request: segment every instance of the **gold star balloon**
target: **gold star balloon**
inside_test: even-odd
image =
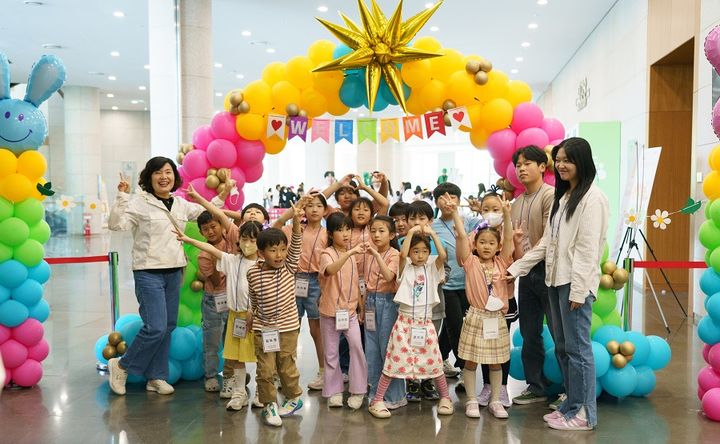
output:
[[[399,68],[395,64],[442,56],[442,54],[420,50],[407,45],[427,22],[442,3],[442,1],[402,22],[402,0],[400,0],[393,15],[388,19],[379,7],[375,0],[371,0],[372,12],[368,9],[363,0],[358,0],[358,4],[362,25],[358,25],[344,14],[340,13],[346,27],[328,22],[320,18],[315,18],[342,42],[349,46],[354,51],[317,67],[312,71],[325,71],[366,68],[366,88],[369,108],[372,112],[382,76],[386,80],[391,92],[406,114],[407,112],[402,81]]]

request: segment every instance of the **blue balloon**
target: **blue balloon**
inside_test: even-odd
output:
[[[29,317],[37,320],[40,322],[44,322],[48,319],[50,312],[50,307],[48,303],[45,299],[41,299],[38,303],[29,309]]]
[[[699,284],[702,291],[708,296],[720,292],[720,275],[711,268],[707,268],[703,273],[700,279]]]
[[[596,379],[596,384],[595,388],[596,394],[596,398],[598,398],[601,396],[603,389],[601,380],[599,379],[600,378]]]
[[[525,380],[525,376],[524,369],[521,356],[521,347],[512,347],[510,354],[510,364],[509,373],[514,379],[519,380]]]
[[[716,323],[720,324],[720,293],[717,293],[707,298],[706,297],[705,305],[706,311],[707,309],[708,314]]]
[[[637,385],[635,389],[631,395],[637,397],[643,397],[649,395],[654,389],[656,385],[656,376],[654,372],[650,367],[646,366],[640,366],[636,368],[637,374]]]
[[[623,398],[633,393],[637,386],[638,378],[635,366],[627,365],[620,369],[611,366],[602,378],[601,377],[603,389],[609,394],[618,398]]]
[[[391,105],[398,105],[398,102],[392,93],[392,92],[384,78],[383,78],[380,85],[379,90],[379,94],[383,96],[384,100]],[[403,92],[406,100],[408,99],[411,93],[411,88],[403,82]]]
[[[196,347],[195,345],[196,350],[203,350],[203,335],[202,331],[196,332],[198,331],[194,332]]]
[[[167,381],[171,385],[176,383],[180,379],[182,372],[182,367],[180,363],[174,359],[170,359],[168,363],[169,371],[169,375]]]
[[[94,347],[94,351],[96,360],[105,365],[109,362],[103,357],[102,352],[104,348],[108,343],[108,334],[107,334],[100,337],[96,342]]]
[[[142,384],[146,383],[147,379],[143,376],[142,375],[138,375],[128,374],[127,382],[129,383],[136,384]]]
[[[522,347],[523,343],[523,338],[519,328],[517,328],[514,333],[512,339],[512,345],[516,347]]]
[[[659,370],[665,367],[670,362],[672,354],[669,344],[663,339],[657,336],[652,335],[646,337],[650,345],[650,351],[646,363],[648,366],[654,370]],[[698,326],[698,333],[700,333],[700,326]],[[708,319],[706,317],[702,320]]]
[[[49,279],[51,275],[51,268],[49,264],[43,259],[39,264],[35,266],[28,269],[28,279],[32,279],[41,284],[45,284]]]
[[[181,362],[182,372],[181,378],[184,380],[188,380],[192,381],[197,380],[203,377],[204,373],[203,360],[202,353],[194,353],[192,357]]]
[[[29,310],[25,305],[12,299],[10,299],[0,304],[0,324],[11,328],[16,327],[24,322],[29,317]]]
[[[611,358],[607,350],[603,345],[595,341],[591,342],[595,366],[595,370],[596,378],[602,377],[608,370],[611,362]]]
[[[388,103],[381,94],[377,93],[375,101],[373,108],[373,111],[381,111],[388,107]],[[369,108],[369,103],[367,98],[367,94],[365,91],[363,99],[363,104],[367,110]]]
[[[177,327],[171,334],[170,350],[169,353],[171,358],[179,361],[183,361],[190,358],[196,350],[196,345],[195,336],[192,331],[184,327]]]
[[[592,340],[597,342],[604,346],[610,341],[614,340],[620,343],[624,342],[626,338],[625,333],[620,327],[609,325],[598,328],[592,338]]]
[[[548,350],[555,347],[554,341],[547,325],[543,325],[543,328],[542,335],[544,347],[546,351],[546,355],[548,352]]]
[[[127,314],[126,314],[119,317],[115,324],[115,330],[119,330],[124,326],[134,321],[142,320],[140,316],[141,315],[131,313]]]
[[[562,383],[554,383],[552,384],[546,388],[545,393],[549,396],[556,396],[565,391],[564,387]]]
[[[559,363],[555,354],[555,348],[553,347],[546,351],[545,357],[543,365],[543,373],[547,379],[554,383],[563,383],[563,378]]]
[[[202,327],[198,325],[192,324],[185,327],[193,332],[193,334],[197,335],[198,333],[202,334]]]
[[[336,59],[351,53],[353,50],[347,45],[343,43],[339,43],[334,49],[332,55],[333,59]]]
[[[645,366],[650,353],[650,343],[645,335],[639,332],[632,331],[625,332],[627,340],[633,343],[635,347],[635,353],[633,354],[633,358],[630,364],[636,367]]]
[[[135,320],[124,325],[118,329],[116,325],[116,330],[121,333],[123,340],[127,343],[128,347],[130,346],[139,332],[143,328],[143,324],[142,320]]]
[[[344,78],[339,94],[340,99],[344,104],[350,108],[356,108],[361,106],[366,100],[366,95],[364,79],[363,79],[356,75],[349,75]]]
[[[1,304],[7,300],[10,299],[10,294],[11,296],[10,290],[2,286],[0,286],[0,304]]]
[[[7,260],[7,261],[0,263],[0,285],[1,285],[9,289],[14,289],[26,280],[28,275],[28,269],[21,263],[15,260]]]
[[[22,303],[28,307],[31,307],[38,303],[41,299],[43,294],[43,288],[41,284],[36,281],[31,279],[28,279],[14,289],[12,291],[11,298]]]

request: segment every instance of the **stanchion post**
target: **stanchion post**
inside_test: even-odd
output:
[[[119,317],[119,297],[118,274],[118,252],[108,252],[109,274],[110,293],[111,323],[111,331],[115,331],[115,325]]]
[[[633,278],[634,270],[634,258],[626,257],[623,262],[623,267],[628,273],[628,281],[625,285],[624,291],[623,306],[622,308],[623,312],[623,326],[625,331],[629,331],[629,326],[632,306],[632,302],[634,282]]]

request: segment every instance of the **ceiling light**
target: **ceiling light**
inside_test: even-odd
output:
[[[114,13],[113,11],[113,16],[118,18],[122,18],[125,17],[125,13],[121,11],[115,11]]]
[[[429,29],[433,32],[435,32],[439,31],[439,27],[437,26],[433,26]]]
[[[146,107],[144,107],[144,111],[148,111],[148,108]]]
[[[317,8],[317,10],[320,12],[326,12],[328,11],[328,7],[323,5],[322,5]]]
[[[511,74],[516,74],[520,71],[517,69],[511,69]]]
[[[517,62],[523,62],[524,60],[524,58],[522,57],[516,57],[515,60]]]
[[[116,106],[112,106],[111,110],[112,109],[113,110],[117,110],[120,109]]]
[[[242,74],[236,74],[236,78],[239,79],[244,79],[245,76]]]
[[[106,96],[108,98],[113,98],[115,97],[113,93],[107,93]]]
[[[543,6],[548,4],[548,0],[538,0],[537,3],[539,5]]]
[[[521,45],[523,48],[528,48],[530,45],[530,43],[528,42],[522,42]]]
[[[89,76],[90,75],[99,76],[105,76],[105,73],[96,71],[88,71]]]
[[[149,70],[151,69],[149,68],[151,68],[149,64],[145,64],[143,67],[144,69]]]
[[[111,76],[113,75],[109,76],[108,75],[108,80],[113,81],[117,80],[116,79],[116,76]]]
[[[529,23],[528,26],[529,29],[536,29],[538,28],[538,24],[536,23]]]
[[[62,49],[63,47],[63,46],[59,44],[55,44],[47,43],[40,46],[45,49]]]
[[[222,63],[216,62],[214,65],[215,68],[221,68],[223,67]]]
[[[274,53],[277,51],[273,48],[267,48],[266,51],[268,53]]]
[[[425,4],[425,8],[427,9],[431,9],[434,5],[434,3],[430,2],[426,3]]]
[[[247,37],[251,36],[252,35],[251,31],[247,30],[243,30],[241,33],[242,36]]]
[[[131,100],[131,104],[137,104],[139,103],[138,100]]]
[[[138,89],[142,91],[143,91],[147,90],[146,86],[139,86]]]
[[[215,95],[217,97],[221,97],[224,95],[220,92],[216,92]]]
[[[113,57],[119,57],[120,55],[121,54],[117,51],[113,51],[109,54]]]
[[[28,6],[43,6],[44,4],[43,2],[37,1],[31,1],[27,0],[23,2],[23,3]]]

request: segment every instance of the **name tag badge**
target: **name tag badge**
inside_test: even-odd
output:
[[[499,338],[499,318],[491,318],[489,319],[483,319],[483,339],[490,340]]]
[[[215,312],[220,313],[227,312],[228,310],[227,295],[225,294],[219,294],[214,296]]]
[[[262,331],[263,348],[263,352],[267,353],[280,351],[280,345],[279,330],[275,329],[268,330]]]
[[[304,278],[296,278],[295,285],[295,293],[296,297],[301,298],[307,298],[308,296],[309,284],[309,280]]]
[[[232,335],[236,338],[245,338],[247,333],[247,324],[245,319],[234,318],[233,330]]]
[[[376,324],[375,311],[373,310],[367,310],[365,313],[365,329],[368,331],[376,331]]]
[[[366,296],[367,292],[367,287],[364,278],[360,278],[359,280],[359,284],[360,294],[364,297]]]
[[[349,310],[336,310],[336,330],[340,331],[349,329]]]
[[[411,346],[416,347],[420,347],[425,346],[427,334],[426,328],[420,327],[411,327]]]
[[[523,253],[526,253],[532,249],[532,246],[528,235],[524,234],[522,238],[521,242]]]

